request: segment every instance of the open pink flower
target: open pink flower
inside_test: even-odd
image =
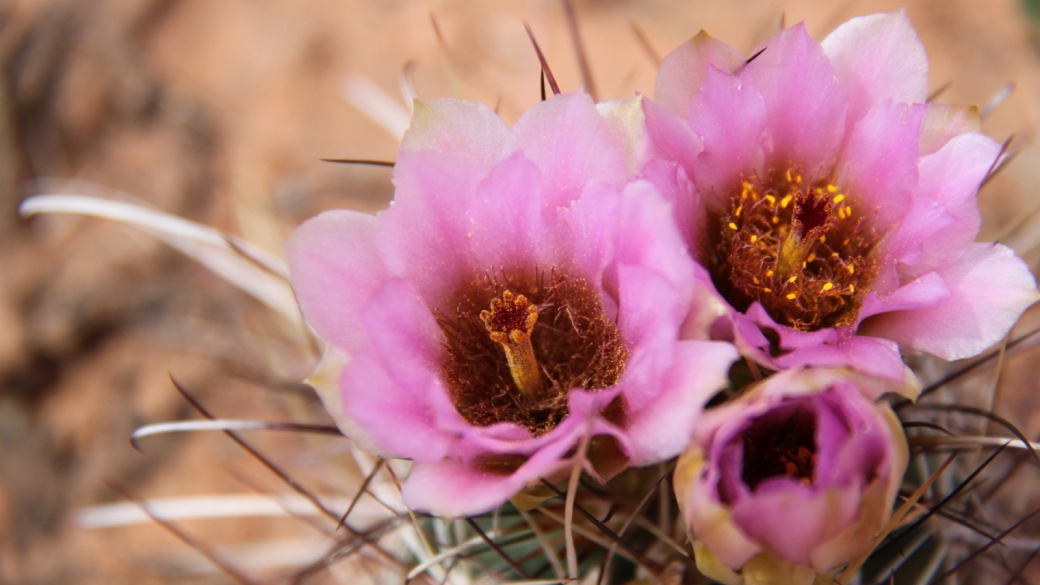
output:
[[[702,33],[666,57],[657,80],[656,102],[644,101],[647,135],[654,157],[642,170],[676,206],[676,215],[686,241],[732,312],[734,338],[743,351],[774,370],[803,365],[849,365],[861,371],[897,379],[905,375],[898,349],[927,352],[949,360],[973,356],[1000,339],[1037,296],[1035,282],[1024,263],[1003,245],[973,242],[981,226],[975,192],[996,163],[1001,147],[979,132],[977,109],[927,103],[927,62],[923,48],[903,11],[855,18],[840,26],[820,45],[811,39],[801,24],[775,34],[759,48],[763,51],[748,64],[735,49]]]
[[[887,404],[872,401],[887,389],[884,384],[844,370],[809,369],[791,370],[772,376],[736,401],[703,414],[691,448],[680,458],[675,474],[676,495],[695,544],[698,567],[724,582],[735,581],[730,571],[760,572],[780,571],[790,579],[758,582],[813,582],[813,577],[843,566],[866,552],[887,522],[907,464],[908,450],[902,427]]]
[[[630,183],[625,157],[607,122],[585,94],[556,95],[525,114],[511,130],[486,106],[453,99],[418,105],[394,169],[395,199],[391,208],[374,216],[350,211],[329,211],[303,224],[286,244],[292,281],[306,319],[344,364],[336,379],[343,411],[339,425],[363,447],[379,454],[414,461],[404,489],[404,502],[414,509],[452,517],[490,510],[542,477],[550,477],[567,465],[584,437],[591,437],[587,470],[605,478],[627,465],[646,465],[676,456],[685,446],[703,404],[724,382],[737,351],[727,343],[697,340],[686,325],[695,288],[693,266],[666,204],[648,181]]]

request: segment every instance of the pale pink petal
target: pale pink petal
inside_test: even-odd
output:
[[[752,84],[711,67],[706,76],[702,91],[695,96],[688,117],[690,126],[704,142],[705,150],[696,158],[696,167],[692,175],[709,208],[722,205],[729,200],[733,189],[756,172],[764,171],[764,149],[770,146],[768,137],[762,133],[768,124],[765,102],[762,95]]]
[[[953,138],[962,134],[982,132],[978,106],[964,106],[952,104],[945,104],[929,103],[928,108],[922,123],[920,142],[922,156],[930,154],[937,151]]]
[[[482,162],[489,169],[499,158],[510,130],[502,119],[483,103],[447,98],[426,103],[416,100],[414,114],[409,128],[402,140],[401,149],[405,151],[417,151],[426,150],[438,152],[451,151],[460,151]]]
[[[696,157],[703,149],[703,144],[700,138],[692,131],[685,121],[650,100],[643,100],[643,109],[647,133],[654,159],[661,159],[677,162],[690,174],[693,170]]]
[[[881,233],[888,231],[904,216],[910,204],[911,190],[917,182],[917,165],[919,157],[918,137],[925,106],[900,104],[887,100],[874,106],[855,126],[838,165],[838,186],[845,191],[856,212],[871,217],[874,229]]]
[[[617,142],[607,122],[600,114],[589,96],[581,93],[556,95],[531,109],[518,120],[506,142],[505,153],[520,151],[539,168],[545,186],[546,204],[551,207],[566,207],[578,196],[589,181],[600,181],[621,187],[627,179],[627,165],[621,145]]]
[[[834,30],[822,43],[823,50],[828,56],[838,78],[848,92],[850,101],[849,120],[852,124],[861,118],[876,104],[886,99],[907,103],[924,103],[927,97],[927,83],[928,63],[925,51],[904,9],[892,13],[868,15],[851,19]]]
[[[897,341],[902,347],[933,354],[948,360],[960,359],[976,355],[1002,338],[1026,308],[1038,299],[1035,281],[1024,262],[1007,247],[997,244],[973,244],[963,256],[940,272],[951,292],[950,297],[932,308],[885,313],[866,320],[859,328],[863,334],[880,336]]]
[[[645,465],[675,457],[689,442],[699,413],[704,404],[727,383],[727,368],[723,368],[722,364],[731,364],[739,357],[734,347],[728,343],[705,341],[683,341],[678,343],[675,352],[675,364],[672,370],[661,384],[661,391],[657,398],[640,410],[628,414],[628,423],[626,431],[633,449],[629,453],[633,465]]]
[[[306,320],[324,341],[348,353],[361,349],[365,344],[365,336],[360,326],[358,311],[388,274],[374,246],[375,217],[353,211],[337,210],[326,212],[302,224],[284,244],[290,267],[290,280]]]
[[[950,297],[951,292],[943,278],[931,271],[905,284],[890,294],[880,297],[873,293],[868,293],[865,297],[857,318],[862,320],[874,315],[886,312],[909,310],[932,307]]]
[[[803,171],[810,177],[830,170],[845,132],[845,119],[848,101],[847,94],[836,78],[833,68],[819,45],[807,33],[803,22],[793,27],[779,32],[760,46],[766,49],[741,72],[741,78],[751,81],[765,99],[767,129],[771,134],[775,150],[773,162],[777,164],[796,162],[804,165]]]
[[[744,66],[744,57],[735,49],[729,45],[712,37],[706,32],[702,30],[694,37],[667,55],[663,60],[660,66],[655,87],[654,100],[667,110],[682,118],[686,117],[693,97],[700,89],[709,66],[713,66],[728,73],[734,73]]]

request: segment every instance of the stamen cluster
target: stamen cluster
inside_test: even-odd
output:
[[[486,426],[502,422],[512,422],[527,428],[537,435],[549,432],[568,414],[567,395],[571,389],[599,390],[615,385],[623,373],[628,352],[616,324],[607,317],[597,296],[586,280],[552,269],[547,271],[536,268],[528,271],[490,271],[459,287],[451,303],[452,315],[438,314],[438,322],[445,335],[443,370],[450,394],[460,414],[473,425]],[[545,388],[537,392],[526,392],[519,382],[503,341],[528,336]],[[530,323],[530,332],[521,334]]]
[[[863,295],[870,290],[870,283],[877,271],[872,255],[877,239],[864,217],[855,213],[847,194],[828,181],[807,179],[798,167],[782,170],[774,169],[763,178],[754,175],[734,188],[727,211],[719,215],[711,231],[717,235],[712,274],[717,290],[742,312],[758,300],[776,321],[800,330],[814,330],[854,322]]]

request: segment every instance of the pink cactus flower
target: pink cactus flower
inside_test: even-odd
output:
[[[676,216],[693,255],[705,267],[731,316],[733,337],[744,353],[775,370],[803,365],[850,366],[864,372],[898,379],[906,375],[899,351],[926,352],[950,360],[974,356],[1000,339],[1038,296],[1035,282],[1026,265],[1004,245],[974,242],[981,224],[975,194],[1000,157],[1000,146],[979,132],[978,109],[927,103],[927,62],[923,47],[904,12],[858,17],[842,24],[820,44],[811,39],[801,24],[774,34],[749,63],[735,49],[702,33],[667,56],[657,77],[656,102],[643,100],[649,156],[642,172],[675,204]]]
[[[908,461],[908,447],[901,425],[886,403],[876,403],[872,400],[888,389],[880,378],[866,378],[849,370],[808,369],[784,371],[767,379],[738,400],[703,414],[692,445],[680,458],[675,473],[675,491],[695,545],[697,565],[707,574],[725,583],[812,583],[814,576],[827,574],[868,552],[887,522]],[[784,579],[763,580],[763,574],[785,575]]]
[[[330,348],[327,367],[314,379],[330,405],[342,428],[364,448],[381,455],[413,460],[403,491],[404,502],[413,509],[453,517],[481,513],[498,506],[527,486],[570,467],[579,446],[588,438],[587,470],[603,480],[627,465],[649,465],[678,455],[685,447],[704,402],[723,385],[737,353],[731,344],[706,340],[708,331],[690,327],[690,297],[695,294],[694,265],[672,220],[670,207],[647,181],[630,182],[627,159],[608,122],[585,94],[562,94],[535,106],[510,129],[486,106],[454,99],[419,104],[396,161],[394,205],[375,216],[351,211],[329,211],[303,224],[286,244],[292,283],[307,321]]]

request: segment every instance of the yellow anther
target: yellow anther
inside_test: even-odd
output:
[[[838,214],[841,219],[844,219],[846,216],[845,208],[843,207],[841,208],[839,208]]]
[[[768,269],[765,275],[767,278],[771,278],[772,277],[774,272],[770,269],[769,271]]]
[[[819,238],[819,242],[821,243],[825,243],[826,241],[826,236],[824,235]]]
[[[790,182],[792,181],[792,174],[790,169],[788,169],[785,174],[786,178],[787,181]]]
[[[753,234],[752,236],[751,234],[750,241],[752,243],[756,243],[757,239],[758,241],[758,236]]]
[[[834,197],[833,202],[835,204],[841,203],[845,198],[845,194],[839,194]]]
[[[855,272],[855,268],[853,264],[849,264],[847,268],[849,274],[854,274]]]
[[[751,183],[747,181],[743,181],[742,186],[744,190],[749,190],[753,187]]]
[[[764,287],[764,292],[769,293],[773,292],[772,291],[772,289],[768,287]]]
[[[816,255],[814,253],[810,253],[806,259],[806,263],[812,262],[816,259]]]
[[[800,174],[796,174],[795,176],[795,180],[797,183],[801,183],[802,181],[802,175]]]
[[[793,196],[789,194],[783,198],[780,203],[781,207],[782,208],[786,209],[786,208],[790,203],[793,198]]]
[[[853,293],[855,293],[855,286],[851,284],[849,286],[849,290],[850,294]]]
[[[777,216],[773,216],[772,218],[772,222],[773,224],[777,224],[779,223],[779,219]]]
[[[826,188],[829,193],[836,193],[838,189],[837,188],[836,186],[832,184],[828,184]],[[836,197],[835,202],[838,202],[838,199]]]
[[[741,214],[742,210],[742,205],[741,205],[735,210],[734,215],[735,217],[739,218]]]
[[[728,225],[729,228],[735,231],[738,230],[738,227],[735,223],[731,222]]]
[[[792,275],[788,281],[790,283],[795,283],[797,279],[797,277],[795,274],[793,277]]]
[[[823,291],[827,291],[831,290],[834,286],[832,282],[828,282],[823,285]]]
[[[754,284],[759,285],[760,283],[760,281],[756,278],[758,277],[753,277],[753,280]]]
[[[852,210],[851,206],[847,206],[845,208],[847,218],[852,216]]]
[[[786,298],[789,300],[793,300],[798,297],[797,296],[795,293],[790,293],[786,295]]]
[[[766,194],[765,196],[767,200],[771,206],[775,206],[776,202],[776,198],[772,195]]]

